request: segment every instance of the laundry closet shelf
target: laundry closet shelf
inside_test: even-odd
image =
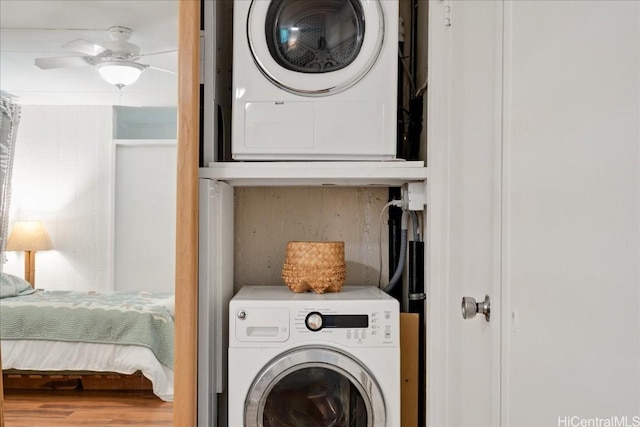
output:
[[[224,181],[233,186],[399,186],[408,182],[425,181],[429,172],[422,161],[335,162],[213,162],[207,167],[200,168],[199,177]]]

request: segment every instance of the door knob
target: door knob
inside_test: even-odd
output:
[[[461,306],[462,314],[463,319],[470,319],[475,317],[477,313],[484,314],[486,322],[490,320],[490,299],[488,295],[486,295],[484,301],[478,302],[472,297],[463,297]]]

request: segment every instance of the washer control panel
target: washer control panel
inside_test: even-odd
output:
[[[311,335],[315,339],[325,339],[347,345],[384,345],[398,343],[398,313],[393,310],[370,311],[365,313],[353,314],[338,313],[331,309],[321,310],[308,309],[297,311],[294,315],[292,333],[296,335]]]
[[[319,312],[315,311],[309,313],[306,317],[305,324],[310,331],[318,331],[324,328],[367,328],[369,324],[369,319],[367,315],[331,314],[324,315]]]
[[[399,306],[398,302],[375,287],[368,286],[356,287],[344,287],[341,292],[317,295],[310,293],[294,294],[285,287],[255,286],[243,288],[231,301],[229,308],[229,333],[230,345],[244,346],[259,342],[267,346],[292,345],[297,343],[314,342],[323,342],[339,344],[348,347],[361,347],[399,346]]]

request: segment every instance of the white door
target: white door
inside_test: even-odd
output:
[[[628,417],[623,425],[640,426],[640,16],[640,1],[523,2],[516,1],[505,4],[503,171],[503,251],[502,274],[503,300],[502,425],[571,426],[590,420]]]
[[[640,425],[640,124],[640,2],[583,1],[445,2],[431,2],[429,130],[430,146],[429,214],[430,218],[428,379],[429,395],[427,414],[430,425],[494,425],[515,426]],[[464,294],[481,300],[485,294],[491,295],[491,322],[480,317],[462,321],[459,302]]]
[[[431,1],[429,33],[428,152],[427,255],[427,426],[498,425],[499,419],[500,368],[500,311],[494,309],[500,306],[500,210],[501,58],[497,49],[501,42],[501,3],[491,0],[454,3]],[[481,317],[463,321],[460,308],[463,295],[483,300],[486,294],[490,294],[494,310],[489,323]]]

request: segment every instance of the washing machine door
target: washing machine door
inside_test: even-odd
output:
[[[245,402],[244,426],[251,427],[319,426],[326,427],[384,427],[386,423],[386,414],[385,403],[380,389],[375,379],[365,367],[348,355],[333,349],[318,347],[300,347],[290,352],[284,353],[268,364],[258,376],[251,387]]]
[[[265,76],[276,86],[293,93],[308,96],[322,96],[337,93],[350,87],[367,74],[376,61],[381,50],[385,33],[384,14],[379,0],[253,0],[249,10],[247,22],[247,34],[249,46],[256,64]]]

